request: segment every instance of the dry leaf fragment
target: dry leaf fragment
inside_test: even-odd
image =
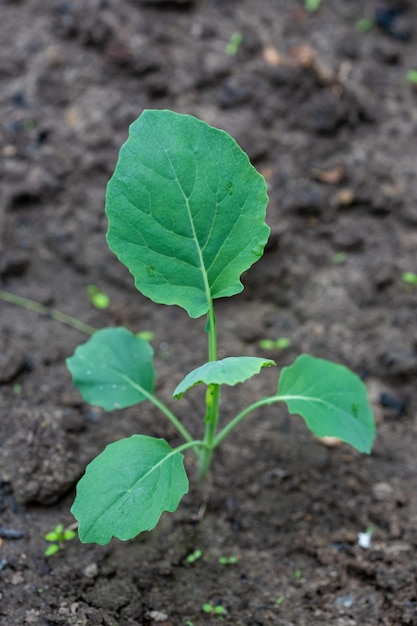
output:
[[[315,437],[317,440],[325,446],[331,448],[337,447],[341,444],[341,440],[335,437],[329,436],[319,438]]]
[[[339,183],[343,176],[345,169],[344,165],[341,163],[331,169],[327,170],[313,170],[312,175],[315,179],[326,184],[335,184]]]
[[[348,206],[354,203],[355,197],[353,190],[352,190],[348,188],[343,188],[345,189],[341,189],[337,195],[337,201],[340,205],[347,206]]]
[[[263,53],[263,57],[267,64],[273,66],[278,66],[281,62],[281,56],[277,49],[272,46],[269,45],[264,48]]]

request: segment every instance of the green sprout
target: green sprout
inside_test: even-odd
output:
[[[198,549],[196,549],[186,557],[186,562],[190,564],[193,564],[203,556],[203,554],[202,550]]]
[[[409,70],[406,75],[406,77],[407,81],[417,86],[417,70],[416,70],[412,69],[414,70]]]
[[[218,562],[223,565],[233,565],[238,563],[239,559],[237,556],[233,555],[229,557],[223,556],[218,559]]]
[[[321,0],[305,0],[304,7],[305,5],[305,10],[309,12],[315,12],[319,9],[321,2]]]
[[[151,331],[142,331],[137,333],[136,332],[136,336],[144,340],[149,342],[153,341],[155,337],[155,333]]]
[[[281,337],[275,340],[266,338],[260,340],[259,343],[260,348],[264,350],[281,350],[286,348],[291,345],[291,339],[285,337]]]
[[[65,542],[72,540],[76,536],[76,532],[71,528],[65,529],[63,524],[58,524],[53,531],[48,532],[45,536],[45,540],[51,543],[46,549],[44,553],[47,557],[51,556],[55,554],[63,548]]]
[[[402,275],[402,281],[406,284],[417,285],[417,274],[412,272],[404,272]]]
[[[361,18],[361,19],[357,21],[355,27],[357,32],[363,33],[367,32],[373,28],[374,24],[373,20],[372,20],[368,18]]]
[[[32,130],[36,125],[34,120],[30,118],[26,118],[23,123],[24,127],[25,130],[28,131]]]
[[[294,576],[295,580],[301,580],[302,576],[302,574],[301,570],[297,569],[296,571],[295,569]]]
[[[285,599],[285,597],[284,596],[280,596],[276,599],[275,604],[279,606],[280,606],[284,603]]]
[[[110,299],[108,295],[104,293],[95,285],[90,284],[92,285],[88,285],[87,290],[90,300],[94,307],[100,309],[104,309],[108,308],[110,303]]]
[[[333,255],[333,263],[338,264],[343,264],[345,263],[347,259],[347,255],[346,252],[338,252]]]
[[[226,610],[221,604],[213,605],[209,603],[204,603],[202,606],[202,611],[208,614],[212,614],[221,616],[227,614]]]
[[[237,32],[233,32],[228,43],[226,47],[226,53],[231,56],[235,55],[238,51],[242,42],[243,38],[242,34],[241,33],[236,31]]]

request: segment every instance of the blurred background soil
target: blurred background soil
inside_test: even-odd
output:
[[[364,378],[379,424],[373,454],[362,456],[343,444],[331,450],[311,438],[302,420],[277,407],[265,408],[242,424],[216,455],[209,485],[198,485],[191,457],[187,459],[192,488],[175,515],[164,515],[157,529],[128,543],[114,541],[105,547],[70,542],[55,556],[46,558],[44,535],[59,523],[70,526],[75,485],[87,463],[111,441],[138,432],[167,438],[172,445],[179,443],[175,433],[154,408],[145,404],[109,415],[84,404],[72,384],[64,361],[87,336],[48,317],[0,300],[0,624],[7,626],[167,625],[372,625],[417,624],[417,389],[417,285],[403,281],[404,272],[417,274],[417,93],[406,74],[417,67],[417,6],[412,2],[322,0],[318,12],[308,13],[301,0],[211,0],[166,2],[131,0],[0,0],[0,288],[72,315],[97,328],[118,325],[154,333],[159,396],[178,411],[190,431],[201,433],[201,394],[197,388],[175,405],[170,395],[185,373],[207,360],[203,320],[190,320],[181,309],[154,305],[135,291],[129,274],[105,247],[104,191],[130,124],[146,107],[190,113],[232,134],[267,180],[270,198],[267,219],[272,231],[264,258],[243,277],[246,291],[232,299],[217,301],[220,357],[243,354],[265,356],[287,366],[302,351],[343,363]],[[222,412],[225,420],[249,402],[275,390],[277,373],[270,370],[223,395]],[[109,309],[94,309],[87,292],[91,283],[110,296]],[[286,349],[264,349],[262,339],[290,339]],[[203,602],[226,609],[222,618],[202,612]],[[372,528],[370,548],[358,545],[358,534]],[[186,557],[198,548],[203,556],[191,565]],[[232,566],[218,563],[221,556],[238,558]]]

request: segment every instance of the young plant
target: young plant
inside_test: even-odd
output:
[[[413,272],[409,272],[404,272],[402,275],[402,279],[403,283],[417,286],[417,274]]]
[[[108,295],[104,293],[95,285],[88,285],[87,290],[88,295],[93,306],[99,309],[107,309],[110,304],[110,299]]]
[[[201,608],[204,613],[222,616],[227,614],[227,612],[223,605],[219,604],[213,605],[210,603],[204,603]]]
[[[243,39],[242,35],[240,32],[236,31],[237,32],[233,32],[228,43],[226,47],[226,53],[231,56],[232,56],[236,55],[239,49]]]
[[[63,524],[58,524],[53,531],[48,532],[45,536],[45,540],[51,544],[46,548],[44,553],[47,557],[51,556],[55,554],[63,548],[65,542],[72,540],[76,536],[76,532],[71,528],[65,529]]]
[[[407,72],[406,77],[407,81],[410,82],[415,88],[417,85],[417,70],[412,69]]]
[[[185,441],[174,449],[165,440],[137,434],[108,445],[88,466],[78,485],[72,512],[78,521],[80,541],[106,544],[114,536],[125,541],[156,525],[163,511],[174,511],[189,487],[183,463],[183,452],[190,449],[197,455],[200,478],[208,473],[213,452],[242,420],[262,406],[284,401],[290,413],[300,414],[317,437],[334,436],[363,452],[370,453],[375,432],[374,421],[363,382],[346,367],[304,354],[297,358],[293,365],[282,369],[276,392],[257,400],[219,428],[219,404],[221,387],[242,382],[276,363],[272,360],[250,356],[229,357],[218,360],[214,299],[236,295],[243,290],[240,275],[262,256],[269,234],[265,219],[267,196],[265,181],[251,164],[247,156],[229,135],[191,116],[167,111],[146,110],[131,126],[129,138],[121,149],[117,166],[107,188],[108,245],[133,275],[137,289],[156,303],[181,306],[193,318],[205,317],[209,360],[185,376],[172,393],[176,400],[197,384],[206,385],[205,406],[202,411],[202,436],[197,438],[185,427],[173,411],[156,396],[152,348],[149,342],[124,328],[109,328],[98,331],[67,360],[74,382],[87,402],[111,411],[150,401],[165,415]]]
[[[321,2],[321,0],[305,0],[304,6],[306,11],[310,12],[314,12],[318,10],[320,6]]]

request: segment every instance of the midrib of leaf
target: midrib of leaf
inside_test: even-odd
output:
[[[229,422],[218,434],[214,443],[216,448],[230,432],[241,422],[243,418],[256,409],[266,405],[267,406],[280,401],[286,402],[292,400],[319,403],[332,410],[335,408],[334,404],[320,398],[301,395],[277,395],[268,396],[257,401],[244,409]],[[349,413],[347,410],[336,407],[356,423],[370,431],[373,430],[372,424],[366,424],[361,420]]]
[[[328,401],[321,398],[313,397],[302,395],[278,395],[270,397],[271,403],[277,400],[282,401],[288,401],[295,400],[305,402],[312,402],[325,405],[326,407],[334,409],[335,405]],[[348,414],[348,412],[338,407],[337,408]],[[343,393],[341,394],[340,393],[337,395],[343,395]]]
[[[335,404],[321,398],[305,396],[293,395],[277,395],[270,398],[270,404],[277,400],[286,402],[293,400],[304,402],[309,402],[323,405],[325,407],[330,411],[335,409]],[[365,426],[365,423],[356,416],[351,413],[346,409],[339,407],[336,404],[336,409],[341,412],[356,424],[363,426]],[[366,423],[366,428],[369,430],[372,429],[372,425]],[[338,392],[337,395],[341,396],[344,392]]]
[[[109,509],[113,507],[116,503],[121,501],[125,498],[127,493],[131,492],[142,482],[150,476],[151,476],[153,472],[160,468],[166,461],[175,454],[178,454],[178,450],[171,450],[171,452],[160,459],[156,464],[151,466],[147,472],[134,482],[132,484],[129,488],[125,490],[122,496],[116,496],[106,508],[98,517],[94,519],[93,524],[98,522],[103,519],[108,512]]]
[[[211,291],[208,279],[208,274],[205,265],[201,247],[200,246],[195,228],[189,200],[177,175],[176,171],[169,155],[168,151],[164,148],[165,153],[176,182],[184,200],[190,225],[192,230],[193,237],[199,261],[200,269],[202,274],[206,298],[210,310],[212,307]]]

